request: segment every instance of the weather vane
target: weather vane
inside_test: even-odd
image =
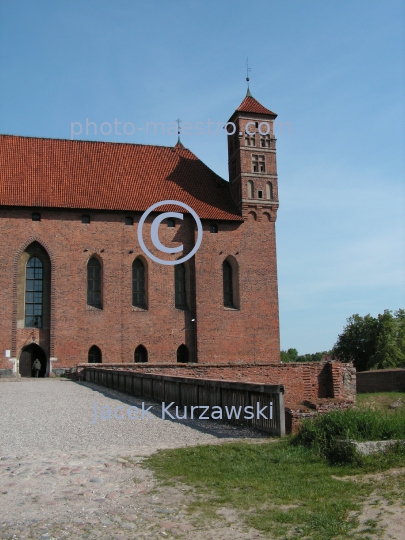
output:
[[[247,57],[246,64],[247,74],[246,78],[247,84],[247,95],[250,95],[249,83],[250,79],[249,77],[249,73],[251,70],[251,68],[249,68],[248,59]]]
[[[176,121],[178,125],[178,143],[180,143],[180,124],[181,120],[179,119],[176,120]]]

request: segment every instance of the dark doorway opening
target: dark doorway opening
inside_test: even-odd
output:
[[[33,364],[37,357],[41,364],[41,368],[39,373],[39,377],[45,377],[47,369],[47,360],[46,355],[42,348],[35,344],[31,344],[23,349],[20,356],[19,365],[19,372],[22,377],[34,377]]]
[[[184,363],[188,363],[189,361],[189,353],[187,347],[183,344],[179,346],[179,347],[177,350],[177,362]]]
[[[102,361],[102,354],[100,348],[95,345],[94,345],[89,349],[88,356],[88,363],[101,363]]]
[[[134,358],[135,363],[146,363],[148,360],[147,352],[146,348],[142,345],[140,345],[135,349]]]

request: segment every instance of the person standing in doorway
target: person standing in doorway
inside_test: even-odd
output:
[[[39,377],[39,373],[41,368],[41,364],[38,358],[36,358],[33,364],[34,376],[34,377],[38,378]]]

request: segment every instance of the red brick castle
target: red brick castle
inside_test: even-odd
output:
[[[179,142],[173,147],[36,138],[0,135],[0,225],[2,248],[0,275],[0,369],[5,374],[31,375],[34,358],[41,360],[41,375],[82,362],[123,363],[135,362],[220,364],[257,362],[278,363],[280,354],[275,226],[278,203],[276,152],[273,124],[276,115],[256,101],[249,93],[230,118],[228,141],[229,183],[220,178]],[[138,244],[137,227],[142,214],[152,205],[162,200],[175,200],[187,204],[198,214],[203,226],[203,242],[194,256],[182,264],[164,266],[149,259]],[[180,207],[162,207],[146,219],[143,235],[147,248],[160,259],[175,260],[190,252],[196,242],[197,228],[192,216]],[[183,213],[184,219],[166,219],[159,227],[159,239],[167,247],[183,246],[183,253],[161,254],[150,240],[150,224],[158,214],[168,209]]]

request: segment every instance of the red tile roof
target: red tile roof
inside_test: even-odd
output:
[[[240,105],[236,110],[236,112],[243,112],[263,114],[270,115],[277,117],[277,115],[273,112],[261,105],[256,99],[249,95],[247,95],[244,99]]]
[[[164,200],[178,200],[191,206],[202,219],[242,220],[232,200],[228,183],[217,175],[181,144],[171,147],[118,143],[52,139],[0,135],[0,205],[15,206],[110,210],[133,211],[144,211],[154,203]]]

